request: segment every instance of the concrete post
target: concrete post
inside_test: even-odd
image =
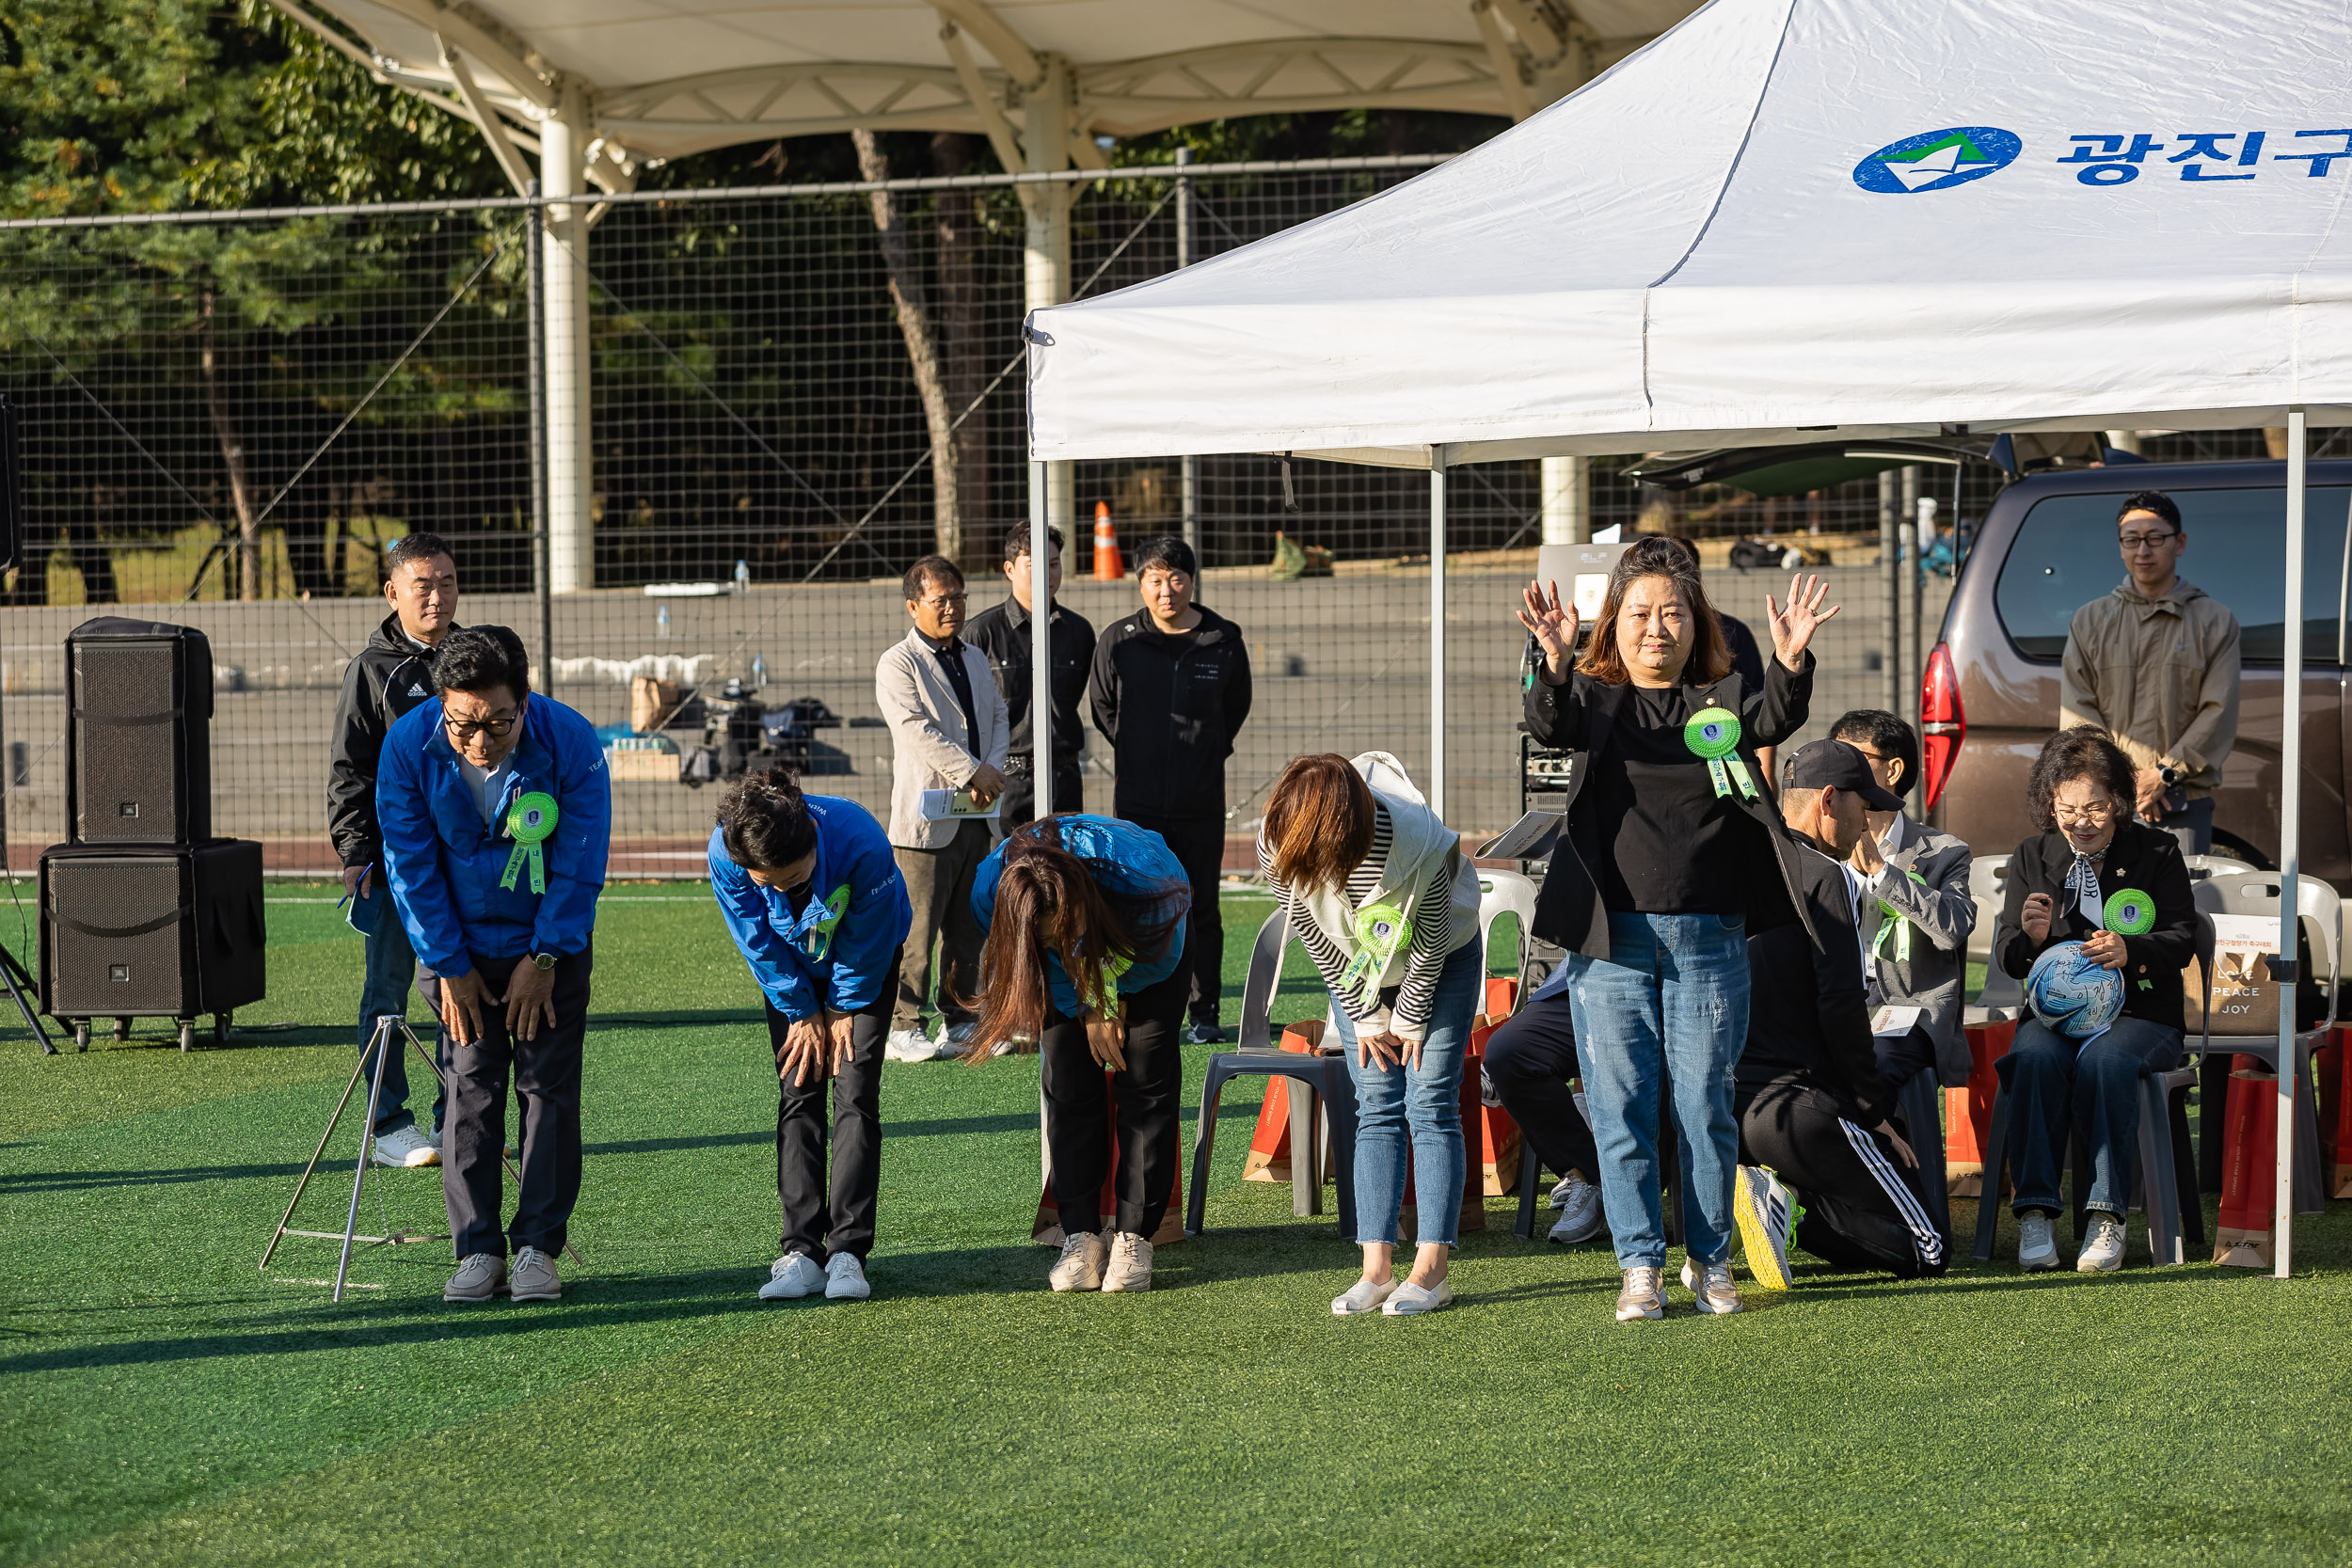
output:
[[[543,299],[545,338],[548,497],[551,591],[556,594],[580,593],[596,586],[592,515],[592,443],[586,205],[574,203],[548,207]],[[541,122],[541,188],[549,198],[580,195],[583,178],[583,139],[589,119],[584,96],[576,85],[564,85],[557,114]]]
[[[1029,186],[1025,253],[1025,307],[1029,311],[1065,302],[1071,294],[1069,214],[1075,188],[1065,183]],[[1045,55],[1046,78],[1025,98],[1023,140],[1027,172],[1057,172],[1069,166],[1069,138],[1071,132],[1072,81],[1068,61],[1059,55]],[[1063,533],[1065,576],[1074,576],[1075,521],[1074,464],[1051,461],[1041,466],[1045,493],[1045,519]]]
[[[1581,456],[1558,456],[1540,460],[1541,543],[1548,545],[1571,545],[1591,542],[1590,484],[1590,458]]]

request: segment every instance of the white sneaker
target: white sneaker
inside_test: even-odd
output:
[[[2123,1263],[2126,1244],[2126,1229],[2123,1220],[2110,1213],[2095,1212],[2090,1214],[2090,1235],[2078,1257],[2076,1272],[2087,1274],[2117,1272]]]
[[[1549,1241],[1565,1244],[1581,1243],[1598,1235],[1604,1224],[1601,1196],[1597,1187],[1573,1173],[1554,1189],[1554,1206],[1562,1211],[1562,1216],[1549,1231]]]
[[[887,1037],[885,1045],[886,1059],[901,1062],[919,1062],[932,1059],[936,1052],[929,1037],[920,1028],[894,1029]]]
[[[977,1021],[968,1021],[951,1027],[947,1026],[943,1019],[939,1024],[935,1040],[930,1049],[929,1059],[943,1060],[959,1058],[965,1054],[972,1037],[977,1031]]]
[[[1384,1315],[1417,1315],[1435,1312],[1451,1305],[1454,1299],[1449,1279],[1443,1279],[1432,1287],[1422,1287],[1407,1281],[1398,1286],[1383,1305],[1381,1310]]]
[[[2051,1215],[2039,1211],[2029,1211],[2019,1217],[2020,1237],[2018,1261],[2022,1272],[2043,1272],[2058,1269],[2060,1262],[2052,1232]]]
[[[759,1300],[799,1299],[827,1287],[826,1275],[806,1253],[795,1252],[779,1258],[771,1266],[770,1280],[758,1290]]]
[[[1058,1261],[1049,1275],[1049,1284],[1054,1291],[1096,1291],[1102,1289],[1107,1250],[1098,1233],[1084,1231],[1067,1237],[1063,1242]]]
[[[412,1125],[375,1137],[372,1162],[380,1166],[402,1168],[434,1166],[441,1164],[440,1152]]]
[[[1783,1291],[1790,1287],[1791,1275],[1788,1254],[1790,1237],[1798,1212],[1794,1196],[1768,1166],[1738,1166],[1735,1186],[1735,1218],[1751,1275],[1762,1288]]]
[[[864,1300],[870,1296],[870,1288],[859,1259],[852,1255],[840,1252],[829,1259],[823,1271],[826,1280],[824,1293],[827,1300],[846,1301]]]
[[[1378,1312],[1383,1305],[1397,1289],[1400,1281],[1393,1277],[1389,1281],[1376,1284],[1359,1278],[1346,1292],[1332,1300],[1331,1309],[1334,1316],[1368,1315]]]
[[[1116,1234],[1110,1247],[1110,1258],[1101,1287],[1104,1292],[1131,1292],[1149,1291],[1152,1284],[1153,1244],[1140,1234],[1121,1231]]]
[[[1623,1270],[1621,1292],[1616,1304],[1615,1316],[1617,1322],[1656,1321],[1663,1317],[1661,1270],[1655,1266],[1641,1265]]]
[[[1697,1308],[1702,1314],[1732,1314],[1740,1312],[1742,1307],[1728,1259],[1701,1267],[1687,1257],[1679,1275],[1683,1286],[1693,1292]]]

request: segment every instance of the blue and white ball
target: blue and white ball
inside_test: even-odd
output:
[[[2071,1038],[2086,1039],[2108,1028],[2120,1014],[2124,998],[2124,986],[2121,974],[2090,959],[2081,942],[2066,942],[2050,947],[2037,958],[2025,981],[2024,990],[2028,1008],[2049,1028]]]

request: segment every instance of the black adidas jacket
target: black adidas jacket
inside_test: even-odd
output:
[[[1112,746],[1116,777],[1114,814],[1120,817],[1221,818],[1225,811],[1225,763],[1252,704],[1251,672],[1240,627],[1198,605],[1202,620],[1190,633],[1162,634],[1143,609],[1107,627],[1095,647],[1090,680],[1090,704],[1095,725]]]
[[[1872,1040],[1853,895],[1841,865],[1786,830],[1784,862],[1793,873],[1804,920],[1781,924],[1748,939],[1751,988],[1748,1034],[1735,1076],[1741,1101],[1775,1079],[1799,1078],[1838,1101],[1840,1115],[1868,1129],[1889,1118],[1895,1108],[1895,1089],[1881,1079]]]
[[[433,650],[421,650],[402,631],[396,612],[387,616],[359,654],[349,662],[336,713],[327,791],[328,832],[343,866],[381,865],[381,843],[375,802],[376,777],[382,743],[391,723],[433,696]]]

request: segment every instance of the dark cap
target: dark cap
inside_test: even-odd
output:
[[[1790,765],[1789,786],[1792,790],[1816,790],[1828,786],[1858,795],[1870,810],[1884,812],[1901,811],[1902,801],[1881,785],[1871,772],[1867,761],[1856,748],[1838,740],[1821,739],[1808,743],[1796,752]]]

